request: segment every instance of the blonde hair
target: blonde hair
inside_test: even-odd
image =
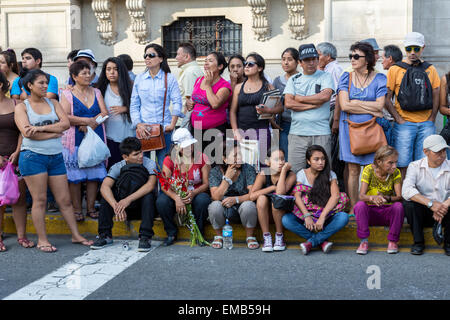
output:
[[[394,155],[397,156],[398,156],[398,151],[394,148],[392,146],[386,145],[381,147],[375,152],[373,163],[376,167],[379,164],[377,163],[382,162],[387,158]]]

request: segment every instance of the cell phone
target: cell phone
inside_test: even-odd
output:
[[[104,116],[99,115],[96,119],[96,122],[99,124],[103,123],[105,121],[110,117],[107,115],[103,117]]]

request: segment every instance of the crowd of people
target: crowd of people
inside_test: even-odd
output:
[[[91,49],[74,50],[67,56],[69,76],[64,85],[58,86],[57,78],[41,70],[44,57],[37,48],[24,49],[19,64],[12,48],[0,53],[0,167],[12,162],[19,181],[20,198],[12,207],[18,243],[25,248],[35,247],[44,252],[58,251],[49,241],[45,230],[45,216],[49,202],[56,202],[72,233],[72,242],[98,250],[113,243],[112,230],[114,221],[141,220],[138,251],[150,251],[154,219],[158,216],[162,219],[167,236],[163,245],[168,246],[176,242],[180,216],[187,214],[187,205],[191,205],[198,228],[202,234],[208,221],[216,233],[210,245],[217,250],[223,247],[222,229],[227,221],[242,224],[246,231],[246,244],[251,251],[260,247],[255,231],[259,224],[263,234],[262,252],[285,251],[284,229],[289,230],[301,237],[300,249],[305,256],[316,246],[327,254],[333,245],[329,238],[347,225],[350,220],[356,220],[357,234],[361,241],[356,253],[368,254],[370,226],[389,226],[387,253],[396,253],[405,215],[414,239],[410,253],[420,255],[425,249],[423,227],[443,228],[444,253],[450,256],[450,142],[436,132],[435,120],[439,111],[447,119],[450,115],[450,72],[440,78],[434,66],[420,58],[426,46],[424,36],[416,31],[406,34],[404,42],[405,58],[399,46],[388,45],[381,49],[373,38],[353,43],[349,49],[350,67],[345,71],[337,61],[337,51],[333,43],[305,44],[284,50],[281,55],[282,73],[272,81],[265,71],[265,59],[253,51],[244,58],[238,53],[227,58],[216,50],[205,57],[203,69],[198,65],[195,47],[190,43],[180,43],[176,57],[180,71],[177,79],[171,72],[165,48],[153,43],[146,46],[143,54],[146,70],[136,75],[132,72],[133,62],[127,54],[106,59],[98,76],[96,72],[98,63]],[[84,137],[91,129],[110,150],[110,158],[93,166],[80,168],[78,155]],[[170,177],[180,170],[190,181],[186,196],[160,186],[155,173]],[[160,125],[163,144],[154,154],[142,148],[142,141],[154,135],[148,125]],[[94,242],[80,235],[77,225],[87,217],[98,220],[98,235]],[[38,238],[37,245],[26,237],[27,202],[31,202],[31,214]],[[376,63],[381,57],[386,74],[376,69]],[[277,102],[269,108],[264,102],[269,95]],[[252,153],[257,155],[258,163],[246,161]],[[257,141],[257,150],[247,148],[250,141]],[[270,222],[276,224],[274,238],[270,232]],[[7,251],[0,233],[0,251]],[[0,211],[0,232],[2,228],[4,207]],[[228,68],[230,81],[222,76]],[[98,121],[99,116],[108,117],[104,123]],[[83,198],[87,209],[83,214]]]

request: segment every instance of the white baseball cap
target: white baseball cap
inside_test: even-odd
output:
[[[446,148],[450,148],[447,144],[444,138],[440,135],[434,134],[436,135],[431,135],[426,138],[423,143],[423,147],[424,149],[428,149],[434,152],[438,152]]]
[[[418,46],[422,47],[425,45],[424,36],[423,34],[416,32],[410,32],[405,36],[404,45],[405,47],[412,46]]]
[[[185,148],[197,142],[197,141],[191,134],[187,128],[179,128],[173,133],[172,140],[175,144],[180,146],[181,148]]]

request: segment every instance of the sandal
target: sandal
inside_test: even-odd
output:
[[[253,250],[257,249],[259,248],[259,244],[256,239],[255,237],[247,237],[246,240],[248,249]]]
[[[99,217],[99,212],[95,210],[93,211],[89,211],[85,214],[89,217],[93,219],[98,219]]]
[[[86,240],[78,241],[72,241],[73,244],[77,244],[85,246],[89,246],[93,245],[94,242],[91,240],[84,239]]]
[[[82,222],[86,219],[85,218],[82,212],[74,212],[75,218],[77,223],[78,222]]]
[[[18,238],[17,241],[21,247],[22,246],[24,248],[33,248],[35,246],[34,242],[29,240],[26,238]]]
[[[1,233],[0,235],[0,252],[6,252],[7,250],[7,249],[3,242],[3,237]]]
[[[49,245],[44,245],[40,246],[38,244],[36,248],[39,250],[39,251],[47,253],[53,253],[57,251],[57,248],[53,247],[55,246]]]
[[[223,237],[221,236],[214,236],[214,239],[212,243],[211,242],[211,247],[215,249],[221,249],[223,246]]]

